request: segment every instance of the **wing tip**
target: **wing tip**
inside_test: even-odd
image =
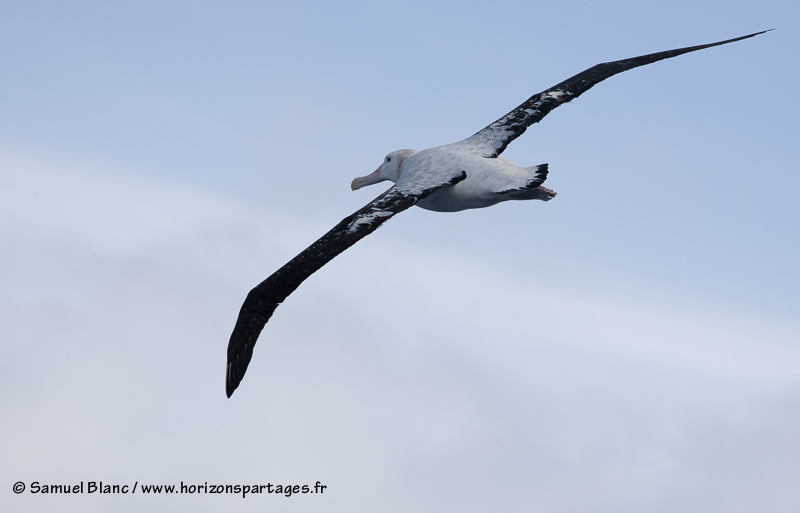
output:
[[[711,43],[703,45],[699,45],[698,49],[703,49],[727,44],[740,41],[760,35],[771,31],[776,29],[773,28],[761,31],[738,37],[714,43]],[[689,48],[694,48],[693,46]],[[689,51],[694,51],[693,49]]]
[[[227,398],[231,397],[238,386],[241,380],[234,377],[233,372],[233,366],[232,362],[228,362],[226,369],[226,392]]]
[[[768,29],[757,32],[747,35],[739,37],[732,40],[729,40],[729,42],[732,42],[749,38],[769,32],[775,30],[775,28],[770,28],[772,29]]]

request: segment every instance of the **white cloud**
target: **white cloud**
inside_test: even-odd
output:
[[[562,295],[457,255],[407,243],[385,227],[318,272],[280,307],[263,333],[247,376],[232,400],[223,398],[224,348],[246,290],[326,230],[324,224],[172,185],[109,174],[49,168],[5,155],[2,167],[5,184],[0,231],[14,241],[3,257],[0,323],[5,343],[0,371],[5,409],[2,425],[3,482],[103,480],[125,482],[326,482],[326,497],[108,497],[84,496],[70,502],[61,497],[7,496],[2,500],[16,509],[137,510],[144,506],[201,511],[233,506],[244,510],[323,511],[442,509],[462,510],[659,511],[685,493],[705,497],[691,483],[729,467],[745,469],[752,450],[770,457],[793,439],[793,418],[780,414],[794,399],[797,329],[743,316],[667,311]],[[768,482],[754,485],[744,469],[708,483],[729,500],[772,490]],[[783,494],[776,505],[791,504],[795,497]],[[775,445],[757,442],[766,435],[776,437]],[[756,419],[774,419],[765,428]]]

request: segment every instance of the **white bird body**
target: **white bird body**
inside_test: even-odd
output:
[[[250,291],[241,309],[229,343],[226,373],[226,392],[229,398],[238,386],[249,364],[257,338],[277,307],[307,278],[332,259],[376,229],[393,216],[415,205],[432,211],[451,212],[486,207],[508,200],[549,200],[556,196],[554,192],[541,186],[548,174],[548,164],[530,167],[519,166],[500,155],[511,142],[557,107],[574,99],[607,78],[630,69],[698,50],[742,40],[764,33],[760,32],[729,40],[645,55],[628,59],[598,64],[530,98],[504,116],[462,141],[421,151],[401,150],[390,153],[378,169],[369,175],[353,179],[351,186],[353,190],[387,180],[396,183],[361,209],[344,219],[322,237]]]
[[[467,177],[453,186],[440,189],[417,202],[416,205],[424,209],[441,212],[454,212],[491,206],[503,201],[515,199],[541,199],[546,201],[555,196],[553,192],[538,186],[547,176],[547,165],[522,167],[503,157],[487,158],[465,150],[465,144],[456,143],[427,149],[422,151],[402,150],[390,153],[379,168],[370,175],[354,180],[352,186],[354,190],[364,186],[388,180],[401,185],[405,183],[417,183],[423,178],[443,179],[453,172],[465,171]]]

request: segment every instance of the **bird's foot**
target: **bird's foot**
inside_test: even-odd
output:
[[[541,186],[540,186],[535,189],[537,192],[537,198],[544,201],[548,201],[554,198],[558,194],[554,191]]]

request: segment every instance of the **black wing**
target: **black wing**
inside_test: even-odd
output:
[[[399,184],[394,186],[361,209],[344,219],[331,230],[261,283],[250,291],[241,309],[228,345],[226,379],[226,393],[229,398],[241,381],[251,359],[254,346],[261,331],[277,307],[306,279],[342,252],[375,230],[394,215],[413,206],[421,199],[447,185],[454,185],[466,178],[466,172],[460,171],[438,181],[428,179],[425,184],[417,187]]]
[[[523,133],[529,126],[540,121],[551,111],[560,105],[578,97],[596,84],[614,75],[637,67],[698,50],[742,40],[767,32],[764,31],[724,41],[661,52],[612,62],[598,64],[544,91],[533,96],[507,114],[470,137],[453,145],[488,158],[494,158],[501,154],[509,144]]]

